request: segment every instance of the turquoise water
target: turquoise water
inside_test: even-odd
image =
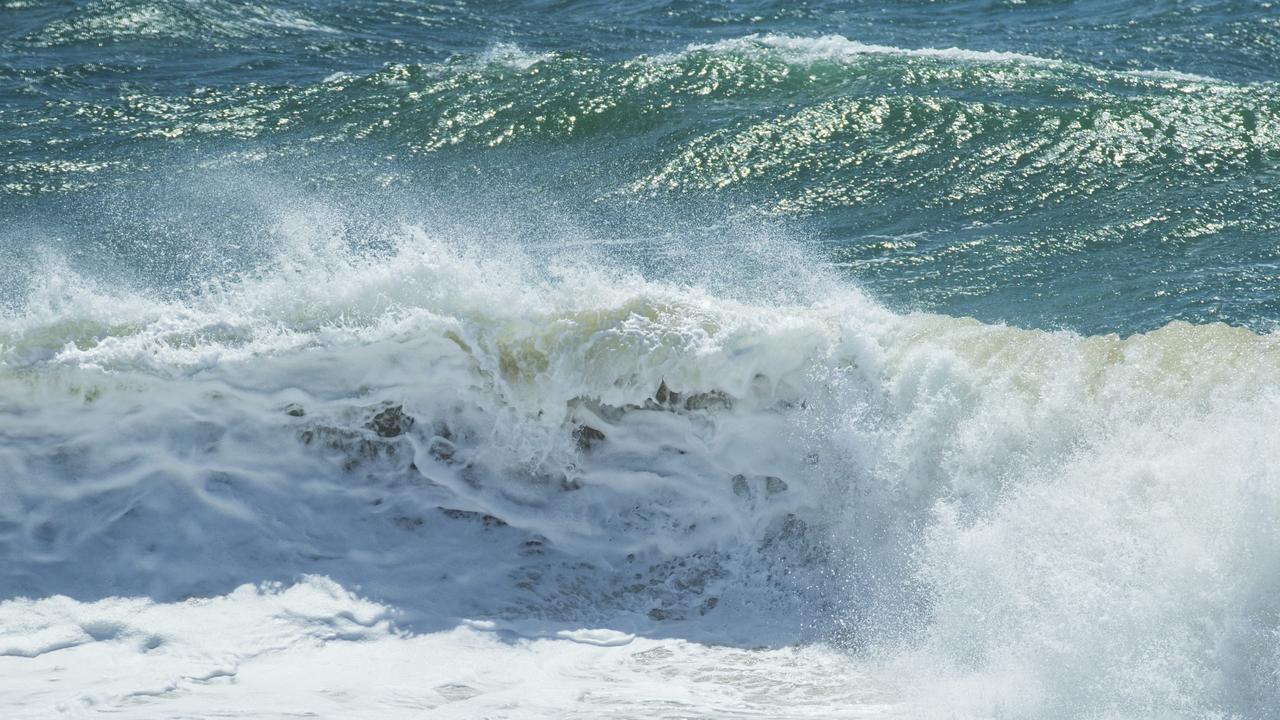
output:
[[[26,274],[51,250],[78,270],[164,291],[183,291],[228,269],[254,266],[253,238],[264,230],[264,196],[305,195],[373,223],[434,217],[548,239],[571,224],[582,242],[733,242],[722,227],[765,224],[798,241],[889,305],[1035,327],[1129,334],[1179,319],[1269,329],[1280,313],[1272,290],[1276,276],[1277,66],[1280,14],[1266,4],[1238,2],[1128,4],[1103,2],[815,3],[443,3],[44,2],[16,0],[0,7],[0,124],[5,260],[18,270],[4,284],[7,304],[22,306]]]

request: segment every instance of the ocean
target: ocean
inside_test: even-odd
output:
[[[1280,5],[1239,0],[693,1],[0,0],[0,671],[4,717],[647,718],[1273,718],[1280,708]]]

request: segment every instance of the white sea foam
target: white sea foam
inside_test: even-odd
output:
[[[1208,76],[1172,70],[1138,70],[1125,73],[1135,77],[1182,82],[1208,84],[1226,84],[1222,81]]]
[[[797,271],[780,245],[731,244],[740,269],[761,253],[805,292],[784,300],[753,299],[708,275],[705,283],[645,279],[588,259],[567,263],[519,249],[474,251],[408,227],[380,253],[352,254],[299,218],[274,265],[176,301],[104,287],[51,264],[24,307],[0,322],[0,571],[9,600],[1,607],[5,671],[23,708],[137,707],[141,717],[232,707],[257,715],[307,710],[334,717],[485,697],[458,708],[501,716],[564,717],[654,697],[714,716],[705,693],[727,693],[724,707],[781,716],[857,716],[894,706],[910,717],[1149,717],[1262,716],[1278,702],[1280,453],[1271,436],[1280,419],[1280,338],[1226,327],[1177,324],[1128,339],[1030,331],[941,316],[893,313],[815,270]],[[380,683],[355,686],[320,668],[378,667]],[[284,686],[341,688],[338,695],[271,695]],[[136,665],[136,680],[108,680],[105,666]],[[778,650],[814,640],[844,649]],[[800,695],[762,706],[782,685]]]
[[[538,63],[547,61],[555,58],[555,53],[533,53],[526,51],[511,43],[497,43],[479,56],[480,63],[501,65],[522,71],[527,70]]]
[[[595,641],[617,636],[606,631],[576,631],[564,639],[501,635],[477,623],[420,635],[399,634],[387,626],[390,609],[356,597],[324,578],[310,577],[289,588],[244,586],[224,596],[199,601],[163,604],[144,600],[109,599],[85,604],[64,597],[0,603],[0,667],[9,685],[0,705],[6,718],[39,718],[117,713],[140,719],[182,716],[275,718],[297,716],[407,718],[560,718],[568,708],[580,707],[596,716],[650,718],[678,707],[682,718],[714,718],[732,712],[761,716],[840,718],[882,717],[892,707],[836,652],[824,648],[751,650],[701,645],[680,640],[640,639],[628,643]],[[37,651],[12,652],[3,645],[6,636],[46,639]]]
[[[812,37],[765,33],[727,39],[709,43],[691,44],[682,54],[702,52],[718,53],[771,52],[790,63],[838,62],[853,61],[862,56],[877,55],[989,64],[1009,64],[1045,68],[1065,68],[1069,61],[1017,52],[974,50],[955,47],[945,48],[908,48],[864,43],[837,35]],[[1225,81],[1203,75],[1166,69],[1124,71],[1122,75],[1141,79],[1224,86],[1231,85]],[[1092,72],[1100,72],[1083,64],[1074,66]],[[662,56],[669,61],[674,56]]]
[[[765,49],[779,52],[794,62],[838,61],[864,55],[889,55],[905,57],[918,57],[986,63],[1019,63],[1052,67],[1062,65],[1061,60],[1014,52],[970,50],[959,48],[907,48],[863,43],[836,35],[813,37],[794,36],[768,33],[728,39],[706,44],[692,44],[684,52],[738,52]]]

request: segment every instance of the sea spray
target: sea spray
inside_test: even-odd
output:
[[[1176,325],[1126,338],[1024,330],[932,315],[892,313],[851,288],[833,287],[806,305],[758,304],[588,266],[535,271],[516,248],[481,258],[409,228],[380,260],[287,242],[288,260],[206,296],[168,303],[122,298],[69,281],[54,311],[6,320],[2,467],[6,476],[6,583],[22,594],[109,592],[169,599],[223,593],[242,583],[319,572],[404,609],[408,628],[474,616],[530,618],[637,630],[656,620],[712,642],[846,642],[854,655],[910,657],[922,677],[1003,678],[988,701],[1024,712],[1154,713],[1251,708],[1270,701],[1273,644],[1257,625],[1274,611],[1268,546],[1278,510],[1269,436],[1280,381],[1274,337],[1221,326]]]

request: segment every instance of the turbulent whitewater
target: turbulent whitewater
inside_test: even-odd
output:
[[[275,618],[286,654],[318,652],[316,642],[377,640],[393,658],[409,652],[397,632],[433,633],[479,619],[522,637],[571,637],[581,628],[746,648],[820,642],[849,654],[843,673],[909,676],[911,691],[888,704],[926,701],[908,717],[958,700],[970,712],[1145,714],[1256,711],[1275,702],[1275,635],[1258,629],[1277,613],[1275,422],[1280,422],[1278,340],[1234,328],[1178,324],[1127,338],[1023,330],[925,314],[895,314],[815,271],[804,303],[747,303],[688,285],[650,281],[583,264],[546,267],[515,251],[479,257],[409,227],[390,254],[371,259],[329,250],[310,266],[289,265],[305,252],[293,245],[281,266],[178,303],[121,295],[51,269],[38,306],[3,326],[4,584],[18,595],[76,597],[5,604],[8,661],[101,642],[184,659],[150,681],[91,689],[128,708],[155,682],[192,693],[242,664],[252,680],[257,639],[214,653],[182,628],[213,611],[194,598],[223,596],[229,623],[241,612]],[[103,607],[110,595],[164,602],[123,620]],[[293,580],[303,573],[330,578],[285,591],[237,586]],[[850,680],[840,692],[889,693],[875,682]],[[422,687],[414,702],[445,703],[447,691]]]
[[[1271,718],[1280,705],[1280,304],[1276,300],[1280,92],[1274,15],[1251,3],[1160,4],[1142,12],[1110,2],[1022,3],[480,4],[0,0],[0,671],[4,717],[769,718]]]

